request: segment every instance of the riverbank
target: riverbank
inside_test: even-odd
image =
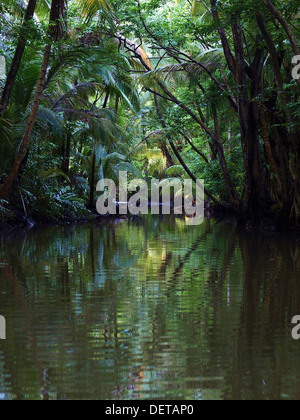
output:
[[[4,233],[12,230],[21,229],[31,229],[35,227],[58,226],[64,226],[91,223],[98,223],[116,219],[126,219],[128,218],[139,219],[143,216],[125,215],[99,215],[94,207],[91,209],[85,208],[75,215],[66,209],[66,213],[62,213],[57,217],[52,217],[50,211],[48,216],[38,211],[26,212],[21,208],[11,206],[7,203],[6,207],[0,206],[0,233]],[[213,207],[207,203],[205,205],[205,218],[212,218],[221,219],[229,217],[236,222],[233,223],[238,225],[240,229],[250,233],[279,232],[293,233],[293,235],[300,238],[300,228],[284,226],[279,226],[273,221],[269,219],[262,220],[259,226],[249,221],[245,224],[239,223],[237,215],[229,209]],[[149,209],[151,204],[149,201]]]
[[[129,219],[140,220],[142,216],[136,215],[118,215],[120,214],[112,215],[99,215],[95,209],[88,209],[76,217],[73,217],[66,215],[60,218],[46,217],[38,213],[29,213],[25,216],[24,212],[20,209],[7,208],[5,220],[0,220],[0,234],[7,232],[20,229],[26,229],[39,228],[51,226],[67,226],[91,223],[104,223],[111,220],[122,219]]]
[[[0,205],[0,231],[21,228],[31,228],[35,226],[52,225],[67,225],[91,222],[110,219],[121,218],[139,218],[142,216],[131,214],[129,211],[128,215],[119,215],[119,209],[120,203],[116,203],[117,215],[99,215],[96,209],[96,202],[93,207],[86,207],[81,204],[80,211],[76,212],[72,209],[71,210],[67,207],[63,207],[63,211],[58,212],[52,211],[50,206],[47,212],[41,210],[41,208],[33,210],[10,205],[7,201],[4,206],[2,201],[2,206]],[[205,207],[206,216],[209,217],[213,215],[213,209],[206,202]],[[172,203],[169,207],[170,214],[174,212],[174,206]],[[159,203],[162,215],[163,212],[163,204]],[[150,201],[148,204],[150,212],[152,204]],[[182,214],[184,214],[184,209],[182,209]]]

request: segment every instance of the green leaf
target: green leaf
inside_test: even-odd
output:
[[[61,170],[57,168],[51,168],[51,169],[44,171],[45,170],[39,171],[39,176],[42,180],[46,180],[48,178],[52,178],[61,176],[66,179],[68,183],[71,183],[71,181],[69,177]]]

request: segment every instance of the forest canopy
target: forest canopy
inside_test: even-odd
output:
[[[118,0],[3,0],[0,5],[0,55],[6,59],[6,75],[0,82],[0,219],[11,223],[18,217],[63,221],[92,217],[96,196],[96,183],[103,178],[117,180],[120,171],[128,171],[134,177],[142,177],[146,180],[179,177],[205,180],[206,199],[216,208],[234,212],[243,224],[266,225],[275,224],[281,227],[299,226],[300,214],[300,119],[299,96],[300,91],[299,2],[283,0],[171,0]]]

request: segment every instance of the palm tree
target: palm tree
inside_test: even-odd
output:
[[[49,11],[49,7],[47,3],[43,0],[29,0],[26,10],[24,18],[23,27],[16,49],[10,68],[9,72],[7,76],[5,85],[1,95],[0,104],[0,115],[4,113],[7,109],[13,88],[21,63],[27,42],[27,36],[25,36],[30,27],[30,22],[34,17],[37,7],[41,12],[41,10],[45,11],[45,9]],[[9,11],[15,16],[20,10],[20,4],[16,2],[6,2],[5,0],[2,6],[7,6]],[[23,5],[25,10],[25,4],[21,4],[21,10]]]
[[[13,182],[17,175],[22,162],[25,156],[37,117],[41,99],[43,93],[50,56],[51,50],[51,44],[49,43],[45,46],[41,70],[32,107],[31,112],[20,148],[6,180],[0,189],[0,197],[5,198],[9,191]],[[57,40],[58,32],[58,28],[60,24],[61,12],[60,5],[61,5],[59,0],[52,0],[49,24],[49,35],[53,40]]]
[[[6,197],[14,180],[16,177],[28,148],[30,140],[38,115],[43,93],[47,83],[47,74],[50,58],[52,44],[48,43],[45,48],[43,56],[42,65],[30,114],[25,132],[21,144],[14,162],[5,181],[0,188],[0,197]],[[65,16],[65,4],[64,0],[53,0],[51,6],[49,25],[48,35],[53,42],[58,41],[63,35],[61,28],[61,21]],[[25,49],[26,44],[25,40],[20,39],[16,52],[11,71],[6,82],[6,86],[3,92],[3,101],[2,114],[6,111],[9,99],[12,93],[14,84],[16,80],[18,70],[21,64],[21,60]],[[36,1],[31,0],[26,13],[24,26],[32,18],[36,7]],[[108,10],[106,2],[99,2],[99,7],[102,7],[105,12]]]

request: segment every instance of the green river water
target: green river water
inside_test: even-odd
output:
[[[204,222],[201,226],[186,226],[184,219],[152,217],[141,220],[110,221],[104,224],[66,227],[50,227],[9,233],[0,237],[0,312],[7,320],[7,341],[0,340],[0,399],[164,399],[169,400],[192,399],[300,399],[300,342],[291,339],[292,318],[300,312],[300,251],[298,243],[288,235],[272,234],[251,234],[239,231],[229,220]]]

